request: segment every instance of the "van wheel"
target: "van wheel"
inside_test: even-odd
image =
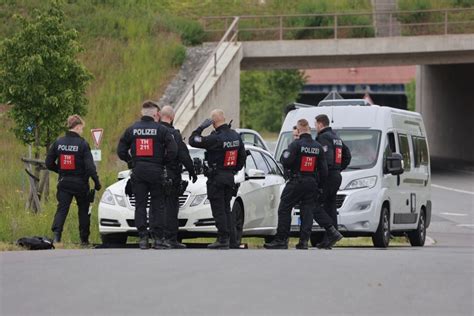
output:
[[[408,232],[408,238],[412,246],[422,247],[424,245],[426,237],[426,217],[425,212],[423,209],[420,213],[419,221],[418,222],[418,226],[416,230]]]
[[[383,206],[381,213],[379,224],[377,230],[372,236],[372,240],[375,247],[386,248],[389,246],[390,238],[390,214],[388,208],[385,206]]]
[[[117,233],[113,233],[115,234],[101,234],[101,238],[103,246],[104,245],[125,245],[128,237],[127,234]]]
[[[235,230],[236,242],[239,246],[240,245],[242,237],[243,232],[244,218],[244,212],[240,203],[238,201],[234,203],[232,210],[235,222]]]
[[[324,232],[313,232],[310,237],[310,239],[312,247],[316,247],[316,245],[322,242],[324,238],[325,234]]]

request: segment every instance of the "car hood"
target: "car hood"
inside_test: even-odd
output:
[[[187,173],[183,173],[182,180],[188,181],[188,185],[186,191],[194,195],[202,194],[206,194],[207,190],[206,185],[207,178],[203,175],[198,175],[198,179],[195,184],[190,180]],[[129,179],[130,172],[128,171],[125,178],[116,182],[108,187],[107,186],[107,190],[110,190],[113,194],[120,195],[125,195],[125,188],[126,184]]]

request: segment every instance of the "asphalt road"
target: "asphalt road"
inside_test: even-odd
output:
[[[0,253],[0,315],[120,315],[141,314],[172,315],[436,315],[474,315],[474,250],[474,177],[473,173],[438,171],[433,174],[433,221],[428,233],[437,243],[422,248],[402,247],[391,247],[385,250],[370,248],[337,248],[331,251],[313,250],[306,251],[290,250],[286,251],[250,250],[212,251],[201,249],[166,251],[123,249],[59,250],[53,251]]]

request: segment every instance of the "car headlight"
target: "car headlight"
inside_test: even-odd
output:
[[[125,197],[121,195],[115,195],[115,200],[116,200],[118,205],[122,207],[126,207]]]
[[[369,177],[357,179],[356,179],[350,182],[345,188],[345,190],[359,189],[362,188],[369,188],[369,189],[374,187],[376,183],[377,179],[377,177],[376,176],[373,176]]]
[[[203,194],[199,195],[196,195],[191,204],[190,203],[190,207],[196,206],[200,204],[205,200],[207,199],[207,194]]]
[[[115,203],[113,195],[109,190],[106,190],[103,194],[101,198],[100,202],[103,203],[111,205],[115,205]]]

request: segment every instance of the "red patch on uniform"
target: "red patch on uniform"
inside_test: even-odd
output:
[[[302,156],[301,158],[300,171],[303,172],[314,172],[314,171],[316,167],[316,156]]]
[[[153,156],[154,152],[153,151],[153,139],[151,138],[137,138],[136,141],[136,156],[140,157],[149,156],[147,157]]]
[[[75,156],[73,155],[64,154],[60,154],[60,169],[63,170],[74,170],[76,169],[75,162]]]
[[[229,150],[231,151],[226,151],[224,159],[224,167],[233,167],[237,165],[237,150]]]
[[[335,163],[337,164],[341,164],[342,160],[342,148],[338,147],[336,147],[335,152]]]

